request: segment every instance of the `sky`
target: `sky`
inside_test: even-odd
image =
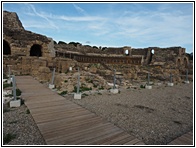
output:
[[[187,53],[193,52],[193,30],[193,3],[173,3],[169,2],[165,3],[144,3],[140,2],[134,3],[129,2],[123,3],[112,2],[92,3],[77,2],[43,3],[39,2],[35,3],[14,3],[8,2],[10,3],[3,3],[3,10],[12,12],[16,12],[25,29],[27,30],[53,38],[56,42],[63,41],[67,43],[72,42],[78,42],[84,45],[107,47],[118,47],[129,46],[133,48],[160,47],[162,48],[167,47],[180,46],[186,48]]]

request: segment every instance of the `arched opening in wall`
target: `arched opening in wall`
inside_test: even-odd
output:
[[[35,44],[31,47],[30,52],[30,56],[34,56],[41,57],[42,55],[42,46],[38,44]]]
[[[154,53],[154,49],[151,49],[150,54],[150,56],[148,64],[150,64],[152,60]]]
[[[11,55],[11,50],[8,42],[4,40],[3,41],[3,55]]]
[[[184,62],[185,68],[188,68],[188,63],[187,58],[184,58]]]
[[[177,65],[179,68],[181,64],[181,60],[179,59],[177,59]]]
[[[126,49],[124,54],[127,56],[129,56],[129,50]]]

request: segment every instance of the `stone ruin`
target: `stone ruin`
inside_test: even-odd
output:
[[[134,81],[146,81],[147,73],[151,73],[151,80],[156,81],[168,81],[170,73],[174,74],[173,82],[183,82],[185,73],[186,73],[186,69],[189,69],[189,80],[192,80],[193,68],[192,60],[190,60],[186,53],[185,48],[179,47],[172,47],[166,48],[152,47],[137,49],[127,46],[118,48],[108,47],[99,47],[91,46],[73,42],[68,44],[63,42],[55,43],[52,38],[51,38],[25,30],[16,13],[4,11],[3,14],[3,69],[4,73],[8,73],[8,66],[11,67],[12,74],[17,75],[31,75],[41,82],[50,82],[51,80],[53,68],[56,68],[55,83],[56,87],[61,90],[67,90],[68,92],[72,92],[77,82],[77,67],[80,67],[81,71],[81,85],[94,89],[103,88],[107,89],[111,87],[108,84],[112,82],[113,69],[116,69],[117,79],[117,84],[128,87]]]

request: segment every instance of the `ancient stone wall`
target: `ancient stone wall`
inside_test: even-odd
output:
[[[73,53],[71,54],[72,53],[60,52],[56,51],[56,53],[57,57],[61,57],[72,58],[77,61],[79,62],[86,63],[98,63],[102,62],[100,63],[111,64],[127,64],[140,65],[142,60],[142,57],[141,56],[139,57],[120,56],[105,56],[101,55],[99,56],[89,55],[85,55]]]
[[[3,12],[3,23],[4,27],[8,28],[17,29],[24,30],[24,26],[23,28],[22,24],[19,19],[17,14],[12,12],[4,11]]]
[[[124,53],[124,48],[115,48],[109,47],[108,49],[107,47],[105,51],[104,49],[104,53],[107,54],[115,54],[119,55],[119,54],[123,55]]]
[[[147,56],[148,48],[140,49],[139,47],[138,49],[132,48],[131,51],[131,55],[143,55],[145,58]]]
[[[26,31],[22,25],[16,13],[4,11],[3,14],[3,54],[6,55],[15,55],[32,56],[36,56],[41,57],[39,56],[48,57],[52,55],[54,56],[54,50],[52,42],[51,44],[51,39],[49,39],[45,36],[39,34],[33,33],[30,31]]]

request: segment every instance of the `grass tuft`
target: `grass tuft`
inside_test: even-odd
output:
[[[16,135],[14,134],[9,133],[4,135],[3,136],[3,144],[9,143],[10,141],[16,138]]]

